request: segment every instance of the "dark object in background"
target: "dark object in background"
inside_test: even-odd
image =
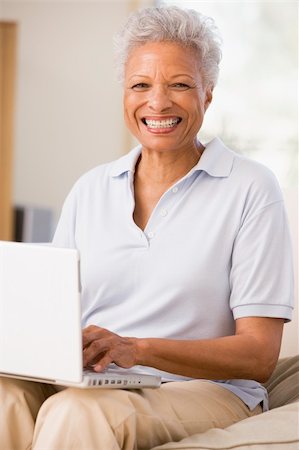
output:
[[[19,205],[14,208],[14,241],[21,242],[27,242],[38,243],[49,242],[52,240],[53,232],[53,213],[51,209],[32,206],[23,206]]]

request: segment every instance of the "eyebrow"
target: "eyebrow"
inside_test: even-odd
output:
[[[139,74],[132,74],[134,75],[130,76],[129,81],[134,78],[136,77],[137,78],[148,78],[148,77],[147,75]]]
[[[183,73],[181,74],[176,74],[170,77],[170,79],[173,79],[181,77],[187,77],[191,79],[192,80],[194,80],[194,77],[188,74]],[[147,75],[143,74],[134,74],[127,80],[130,81],[135,78],[151,78]]]
[[[171,77],[172,78],[183,77],[187,77],[193,79],[193,76],[192,76],[188,74],[183,73],[181,74],[177,74]]]

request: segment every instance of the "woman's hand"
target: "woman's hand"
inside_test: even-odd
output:
[[[130,368],[136,364],[136,347],[135,345],[136,339],[132,338],[122,337],[106,329],[91,325],[83,330],[83,366],[86,367],[93,366],[93,370],[100,372],[104,370],[110,363],[114,363],[119,366],[125,368]]]

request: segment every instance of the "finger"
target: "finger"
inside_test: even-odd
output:
[[[112,362],[113,364],[113,360],[111,357],[107,352],[103,357],[98,360],[94,366],[93,369],[95,372],[101,372],[105,370]]]
[[[102,355],[97,355],[97,356],[94,360],[90,361],[85,365],[83,363],[83,367],[88,368],[86,369],[91,369],[93,370],[95,366],[99,359],[100,358],[103,356],[104,356],[104,354]]]
[[[82,340],[83,348],[84,348],[90,345],[92,341],[101,338],[102,335],[105,330],[99,327],[93,325],[83,329],[82,334]]]
[[[83,350],[83,364],[85,368],[87,365],[92,363],[99,358],[99,355],[105,354],[109,349],[110,348],[109,343],[109,339],[106,339],[102,338],[104,339],[99,339],[92,341],[90,345]]]

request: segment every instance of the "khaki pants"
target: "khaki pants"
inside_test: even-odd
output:
[[[7,450],[134,450],[148,450],[155,446],[171,441],[178,441],[192,434],[203,432],[212,427],[224,428],[233,423],[261,412],[261,406],[257,407],[254,411],[250,411],[238,397],[224,388],[208,381],[197,380],[185,382],[177,382],[165,383],[158,389],[130,390],[117,390],[68,388],[59,392],[52,385],[4,378],[0,378],[0,450]]]

